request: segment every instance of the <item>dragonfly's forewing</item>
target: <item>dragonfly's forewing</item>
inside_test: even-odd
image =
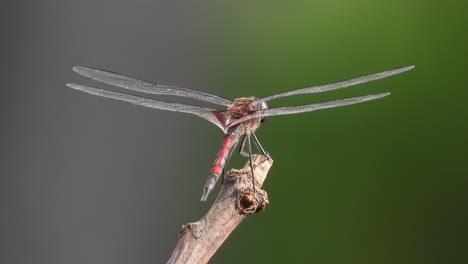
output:
[[[185,97],[220,105],[226,106],[230,104],[230,100],[208,93],[177,87],[152,83],[134,78],[119,74],[107,71],[84,67],[73,67],[73,70],[78,73],[89,78],[105,83],[113,85],[126,89],[145,93],[154,94],[178,96]]]
[[[329,84],[326,84],[309,87],[277,94],[256,100],[257,101],[267,101],[288,96],[303,94],[317,93],[339,89],[359,84],[384,78],[407,71],[415,67],[413,66],[405,66],[385,71],[368,75],[358,77],[350,79]]]
[[[214,109],[207,108],[196,106],[187,105],[178,103],[171,103],[137,96],[90,87],[76,84],[67,84],[68,87],[91,94],[99,96],[125,101],[137,105],[146,106],[146,107],[170,111],[180,112],[193,114],[198,116],[214,124],[224,131],[225,129],[224,117],[224,113]]]
[[[241,123],[247,120],[258,117],[263,117],[280,115],[284,115],[308,112],[315,111],[315,110],[331,108],[349,105],[355,104],[378,99],[389,95],[391,93],[381,93],[379,94],[374,94],[363,96],[341,99],[316,103],[312,104],[294,106],[290,106],[282,107],[260,110],[256,112],[235,121],[235,122],[228,124],[228,127],[231,127]]]

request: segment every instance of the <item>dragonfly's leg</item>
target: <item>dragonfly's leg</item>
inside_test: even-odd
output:
[[[251,145],[250,134],[247,134],[246,136],[248,147],[248,151],[249,162],[251,170],[252,176],[252,180],[253,192],[256,192],[255,188],[255,184],[254,171],[252,157]]]
[[[239,149],[239,154],[244,157],[248,157],[249,156],[247,152],[245,151],[245,147],[246,139],[247,135],[244,135],[241,141],[241,143]]]
[[[224,185],[225,170],[225,168],[223,168],[221,175],[222,179],[221,180],[221,184]]]
[[[270,158],[270,157],[269,153],[264,150],[255,134],[256,133],[252,133],[254,139],[257,146],[263,155],[269,158]]]

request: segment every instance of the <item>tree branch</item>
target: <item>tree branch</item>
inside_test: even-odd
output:
[[[248,216],[257,212],[263,211],[268,203],[267,193],[260,188],[265,180],[269,170],[273,163],[273,159],[260,155],[253,155],[253,163],[255,178],[255,193],[252,189],[252,179],[251,170],[248,162],[241,170],[232,169],[226,174],[223,186],[216,200],[206,215],[202,217],[199,221],[182,226],[179,240],[167,264],[192,263],[207,263],[221,245],[235,228]]]

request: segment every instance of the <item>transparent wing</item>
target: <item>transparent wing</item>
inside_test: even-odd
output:
[[[211,103],[226,106],[230,104],[230,100],[211,94],[188,89],[152,83],[134,78],[123,75],[102,70],[84,67],[73,67],[74,71],[86,77],[105,83],[117,86],[126,89],[145,93],[178,96],[190,98]]]
[[[255,101],[267,101],[288,96],[302,94],[318,93],[333,90],[339,89],[359,84],[384,78],[404,72],[414,68],[414,66],[405,66],[377,73],[354,78],[334,83],[314,86],[286,92],[258,99]]]
[[[224,120],[221,112],[214,109],[207,108],[176,103],[172,103],[161,101],[159,101],[147,98],[120,93],[76,84],[67,84],[67,86],[73,89],[99,96],[104,97],[115,99],[132,103],[132,104],[144,106],[152,108],[170,111],[180,112],[193,114],[198,116],[214,124],[224,131],[225,129],[225,124],[219,120]]]
[[[363,96],[342,99],[322,102],[312,104],[295,106],[290,106],[274,108],[261,110],[257,111],[252,114],[237,120],[227,126],[232,127],[245,121],[257,117],[261,117],[292,114],[308,112],[315,111],[315,110],[331,108],[349,105],[355,104],[378,99],[390,95],[390,93],[380,93],[378,94],[374,94]]]

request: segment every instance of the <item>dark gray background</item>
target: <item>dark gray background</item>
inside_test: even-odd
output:
[[[210,80],[200,81],[199,75],[206,75],[204,65],[208,64],[203,46],[208,45],[210,23],[202,7],[194,1],[46,1],[9,1],[1,7],[1,67],[2,72],[0,202],[1,207],[0,230],[0,263],[162,263],[167,260],[177,240],[181,224],[197,219],[206,209],[207,204],[198,202],[204,182],[222,136],[215,126],[187,115],[157,111],[95,97],[65,87],[66,82],[97,85],[71,71],[72,66],[78,65],[102,68],[154,81],[207,91],[203,86],[210,84]],[[207,133],[217,139],[204,142],[201,136]],[[205,152],[213,155],[198,155]]]

